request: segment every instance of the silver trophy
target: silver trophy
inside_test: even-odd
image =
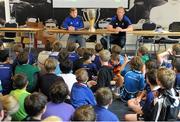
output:
[[[95,32],[96,31],[94,26],[97,22],[100,16],[100,9],[83,9],[82,12],[83,10],[83,14],[85,21],[88,21],[89,23],[89,31],[91,32]],[[98,16],[96,19],[97,10],[98,12]],[[86,12],[86,16],[85,14]]]

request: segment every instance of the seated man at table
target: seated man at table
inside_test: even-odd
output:
[[[125,11],[123,7],[118,7],[117,9],[117,13],[116,13],[117,15],[113,17],[110,23],[107,27],[108,30],[111,31],[119,33],[117,34],[112,34],[109,41],[110,41],[110,43],[116,44],[120,46],[122,49],[125,45],[126,41],[126,37],[125,32],[130,31],[134,30],[133,29],[132,24],[130,20],[127,16],[123,15],[125,14]],[[100,40],[105,50],[106,48],[107,50],[107,40],[104,39],[104,38],[100,38],[102,39]]]
[[[76,8],[71,8],[70,10],[70,14],[64,21],[61,27],[64,29],[71,31],[73,31],[80,30],[84,28],[84,25],[83,20],[81,16],[77,15],[78,13]],[[68,42],[76,42],[78,43],[80,47],[85,47],[85,40],[82,35],[72,34],[70,34],[68,40]]]

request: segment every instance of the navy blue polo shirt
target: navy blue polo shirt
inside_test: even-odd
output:
[[[175,87],[178,89],[176,90],[180,90],[180,73],[178,73],[176,74]]]
[[[75,31],[76,30],[83,28],[84,28],[84,25],[82,17],[78,15],[76,18],[74,18],[70,16],[67,17],[64,21],[62,25],[63,28],[68,29],[69,26],[71,26],[75,27]]]
[[[68,58],[70,61],[74,62],[78,60],[79,59],[79,55],[74,51],[72,52],[70,52]]]
[[[126,29],[129,25],[133,25],[132,24],[130,20],[127,16],[124,15],[123,19],[121,20],[119,20],[117,16],[112,17],[112,19],[110,23],[110,25],[114,26],[113,27],[113,28],[120,27],[123,29]],[[119,36],[125,36],[125,32],[121,32],[120,31]],[[118,36],[116,35],[118,34],[114,35],[114,36]]]
[[[12,89],[12,83],[11,78],[13,74],[12,65],[10,64],[0,64],[0,71],[1,73],[0,78],[3,90],[3,92],[2,90],[3,94],[8,94]]]

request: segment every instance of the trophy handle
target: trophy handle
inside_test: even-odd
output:
[[[82,9],[84,19],[86,20],[84,21],[88,21],[90,19],[87,14],[84,13],[87,13],[87,9]],[[100,8],[98,8],[96,9],[97,13],[97,17],[95,23],[96,25],[98,21],[99,21],[100,15]]]
[[[96,25],[99,20],[100,16],[100,8],[97,9],[97,15],[98,13],[97,18],[95,22]]]
[[[82,9],[84,19],[86,20],[84,21],[88,21],[88,20],[85,14],[87,11],[86,9]]]

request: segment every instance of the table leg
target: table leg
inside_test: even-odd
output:
[[[30,45],[29,50],[29,54],[31,51],[32,46],[36,47],[37,49],[37,45],[35,45],[34,40],[34,36],[35,38],[34,34],[36,33],[30,32],[29,31],[30,43],[29,47]]]
[[[62,36],[59,32],[56,37],[57,40],[61,40],[65,34],[62,34]]]

